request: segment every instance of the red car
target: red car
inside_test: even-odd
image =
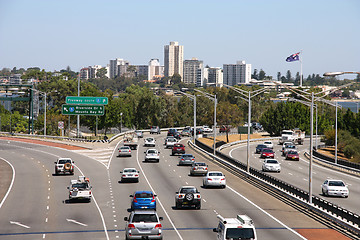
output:
[[[177,143],[178,144],[174,144],[174,146],[172,148],[172,155],[179,154],[185,154],[185,146],[183,144]]]
[[[268,148],[263,148],[260,156],[262,158],[274,158],[274,151],[272,149]]]
[[[287,152],[286,155],[285,159],[288,160],[292,160],[299,161],[299,153],[296,151],[291,150]]]

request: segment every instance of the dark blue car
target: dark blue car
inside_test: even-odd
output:
[[[137,191],[132,195],[129,196],[132,197],[131,206],[131,210],[138,209],[152,209],[156,210],[156,195],[154,195],[152,191]]]

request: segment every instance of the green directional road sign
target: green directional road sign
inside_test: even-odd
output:
[[[67,96],[66,99],[66,104],[85,104],[90,105],[88,104],[101,105],[107,105],[108,103],[108,98],[106,97],[89,97],[71,96]]]
[[[104,106],[88,105],[69,105],[65,104],[67,105],[62,105],[62,114],[65,115],[104,115]]]

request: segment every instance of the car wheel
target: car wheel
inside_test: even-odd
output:
[[[348,198],[348,194],[347,196],[344,197],[347,198]]]
[[[181,204],[177,202],[176,203],[176,209],[180,209],[181,208]]]
[[[222,185],[222,188],[225,189],[226,187],[226,185]]]
[[[203,188],[207,188],[206,184],[205,183],[204,181],[203,183]]]

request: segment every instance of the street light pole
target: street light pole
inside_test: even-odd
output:
[[[248,128],[247,145],[247,171],[249,174],[250,170],[250,163],[249,165],[250,157],[250,130],[251,114],[251,93],[249,90],[248,95],[248,106],[249,104],[248,109]]]
[[[44,95],[44,99],[45,97],[44,102],[44,136],[46,136],[47,130],[46,126],[47,110],[47,94],[45,91]]]
[[[337,154],[338,156],[337,151],[337,142],[338,126],[338,104],[336,100],[335,104],[336,112],[335,127],[335,164],[337,164],[338,157]]]
[[[121,134],[122,132],[122,117],[123,113],[121,111],[120,115],[121,119],[120,132]]]
[[[77,136],[79,139],[80,133],[79,135],[80,121],[80,115],[77,115]],[[78,79],[78,98],[80,95],[80,74],[79,72]]]
[[[216,94],[214,97],[214,142],[213,153],[215,159],[216,153],[216,115],[217,101]]]
[[[314,98],[314,92],[311,93],[311,98],[310,119],[310,148],[309,153],[310,151],[309,168],[309,203],[312,204],[312,175],[313,151],[313,116]]]
[[[196,132],[196,96],[194,93],[194,100],[193,98],[194,104],[194,108],[193,106],[194,110],[194,129],[193,134],[194,132],[193,139],[193,143],[195,146]],[[191,135],[191,130],[190,133]]]

